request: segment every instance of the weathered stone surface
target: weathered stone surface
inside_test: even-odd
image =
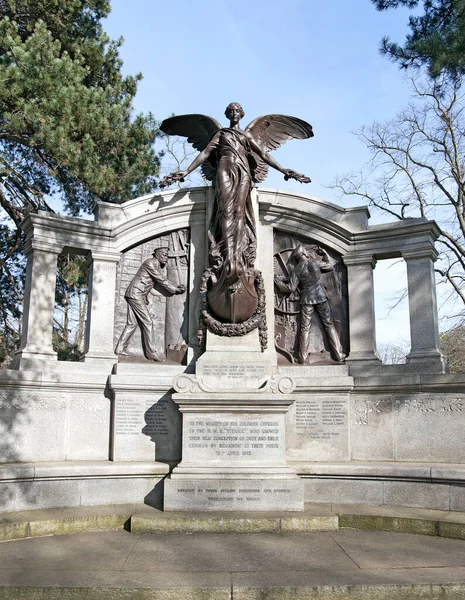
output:
[[[110,427],[110,414],[111,402],[101,394],[69,394],[66,398],[67,425],[65,442],[66,446],[66,460],[106,460],[108,457],[109,435],[106,434]]]
[[[275,511],[279,510],[298,511],[303,509],[303,484],[299,478],[290,479],[260,479],[253,479],[206,479],[202,480],[197,478],[181,479],[169,479],[165,480],[164,510],[175,511],[193,510],[210,511],[220,510],[227,511]]]
[[[281,517],[281,533],[308,533],[314,531],[337,531],[339,528],[338,517],[335,515],[329,515],[327,516],[320,516],[308,517],[292,516]]]
[[[305,502],[319,502],[357,504],[371,504],[379,506],[383,504],[383,482],[379,481],[365,481],[361,482],[356,480],[332,479],[304,478]]]
[[[281,519],[275,516],[267,518],[263,516],[259,517],[255,516],[251,518],[243,517],[229,517],[224,515],[209,518],[192,516],[169,518],[164,518],[160,516],[153,517],[135,514],[131,519],[131,533],[138,533],[249,533],[279,533],[281,529]]]
[[[423,482],[404,482],[384,481],[384,504],[394,506],[406,506],[445,510],[449,510],[450,504],[450,486],[446,484],[431,484]]]
[[[421,393],[423,394],[399,395],[394,395],[396,442],[396,460],[411,461],[424,461],[444,463],[465,462],[465,397],[464,393],[448,394],[441,394]]]
[[[390,461],[395,459],[394,434],[394,420],[391,396],[359,395],[353,394],[350,399],[351,411],[350,428],[351,450],[351,459],[359,461]]]
[[[339,517],[339,524],[341,528],[349,528],[362,530],[383,531],[403,533],[413,533],[433,536],[437,534],[436,529],[436,522],[432,521],[417,519],[412,519],[397,517],[366,515],[342,514]]]
[[[325,460],[329,461],[342,460],[349,460],[349,431],[348,416],[349,394],[321,394],[297,394],[295,404],[291,406],[287,420],[287,460]]]

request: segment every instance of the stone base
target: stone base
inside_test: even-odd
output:
[[[303,483],[287,464],[285,456],[285,416],[294,399],[280,392],[280,383],[292,390],[293,382],[288,376],[274,385],[275,393],[266,392],[266,385],[259,390],[213,393],[206,391],[195,393],[174,394],[173,399],[183,416],[182,461],[165,482],[164,493],[164,511],[303,511]],[[204,385],[183,375],[182,381],[187,385]],[[180,387],[179,377],[175,383],[175,389]]]
[[[208,511],[302,511],[304,507],[303,496],[303,481],[295,476],[290,478],[270,479],[181,479],[173,478],[165,480],[164,489],[164,511],[183,511],[187,510]]]
[[[36,371],[43,370],[45,364],[51,362],[52,364],[57,362],[57,353],[52,350],[50,352],[30,351],[23,349],[24,350],[19,350],[15,353],[10,366],[10,369],[15,370],[34,370]]]
[[[424,372],[435,373],[449,373],[449,366],[445,357],[441,353],[434,351],[412,351],[407,355],[406,360],[407,364],[421,366]]]

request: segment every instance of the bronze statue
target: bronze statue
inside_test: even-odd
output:
[[[257,326],[257,311],[261,310],[258,289],[259,274],[254,269],[256,253],[256,232],[251,200],[251,190],[254,184],[264,180],[270,166],[283,173],[286,180],[291,178],[304,183],[309,183],[311,179],[292,170],[283,168],[267,152],[276,149],[289,139],[305,139],[313,136],[312,127],[307,123],[294,117],[276,114],[260,117],[251,122],[243,132],[238,125],[245,113],[239,103],[230,103],[225,112],[231,126],[224,128],[213,118],[196,114],[171,117],[162,122],[161,129],[165,134],[185,136],[200,153],[186,170],[170,174],[159,183],[162,188],[183,179],[200,165],[204,177],[213,182],[215,190],[215,201],[209,235],[210,243],[210,266],[207,294],[210,317],[224,324],[242,324],[242,327],[231,328],[219,325],[216,332],[225,335],[243,335]]]
[[[168,258],[168,247],[159,247],[153,253],[153,257],[144,261],[130,283],[125,293],[125,298],[128,304],[127,321],[114,352],[119,355],[127,355],[126,351],[128,344],[138,325],[141,330],[144,353],[147,359],[155,361],[164,361],[165,357],[158,353],[153,340],[153,329],[151,317],[147,308],[149,295],[155,283],[170,295],[181,294],[187,290],[183,284],[177,286],[171,283],[166,277],[165,268]]]
[[[337,362],[344,362],[345,356],[335,327],[326,293],[321,281],[321,273],[333,270],[327,252],[319,247],[314,248],[315,252],[313,256],[305,246],[299,244],[292,252],[290,260],[297,263],[287,281],[280,278],[275,277],[275,285],[283,292],[292,293],[300,286],[300,297],[301,315],[298,360],[301,364],[306,364],[309,352],[311,323],[314,311],[318,314],[327,337],[332,358]]]

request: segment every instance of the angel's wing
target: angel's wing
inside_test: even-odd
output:
[[[246,127],[246,131],[251,135],[256,143],[266,152],[272,151],[277,149],[289,139],[305,139],[313,137],[313,130],[310,124],[300,119],[291,116],[276,114],[272,114],[256,118]],[[256,153],[252,153],[256,163],[254,170],[254,180],[258,183],[264,180],[268,172],[268,166]]]
[[[168,135],[177,135],[187,137],[187,141],[192,144],[195,149],[202,151],[207,145],[211,138],[222,126],[213,118],[199,114],[188,114],[186,115],[174,116],[164,120],[160,126],[161,131]],[[211,181],[216,173],[215,165],[207,161],[201,165],[202,174],[205,178]]]

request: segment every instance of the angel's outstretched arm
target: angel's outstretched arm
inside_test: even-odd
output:
[[[216,134],[211,140],[206,147],[202,150],[188,167],[184,170],[178,171],[170,174],[163,179],[159,184],[160,188],[166,187],[170,185],[176,181],[182,181],[192,172],[204,163],[209,157],[211,153],[216,146],[219,138],[219,134]]]
[[[270,154],[262,150],[262,148],[249,136],[249,142],[252,149],[264,162],[273,168],[284,174],[286,180],[290,178],[295,179],[303,183],[310,183],[311,179],[305,176],[290,169],[286,169],[281,166]]]
[[[218,132],[211,140],[208,144],[203,151],[200,152],[194,160],[185,171],[186,176],[196,169],[206,161],[209,157],[211,153],[216,146],[219,138]]]

